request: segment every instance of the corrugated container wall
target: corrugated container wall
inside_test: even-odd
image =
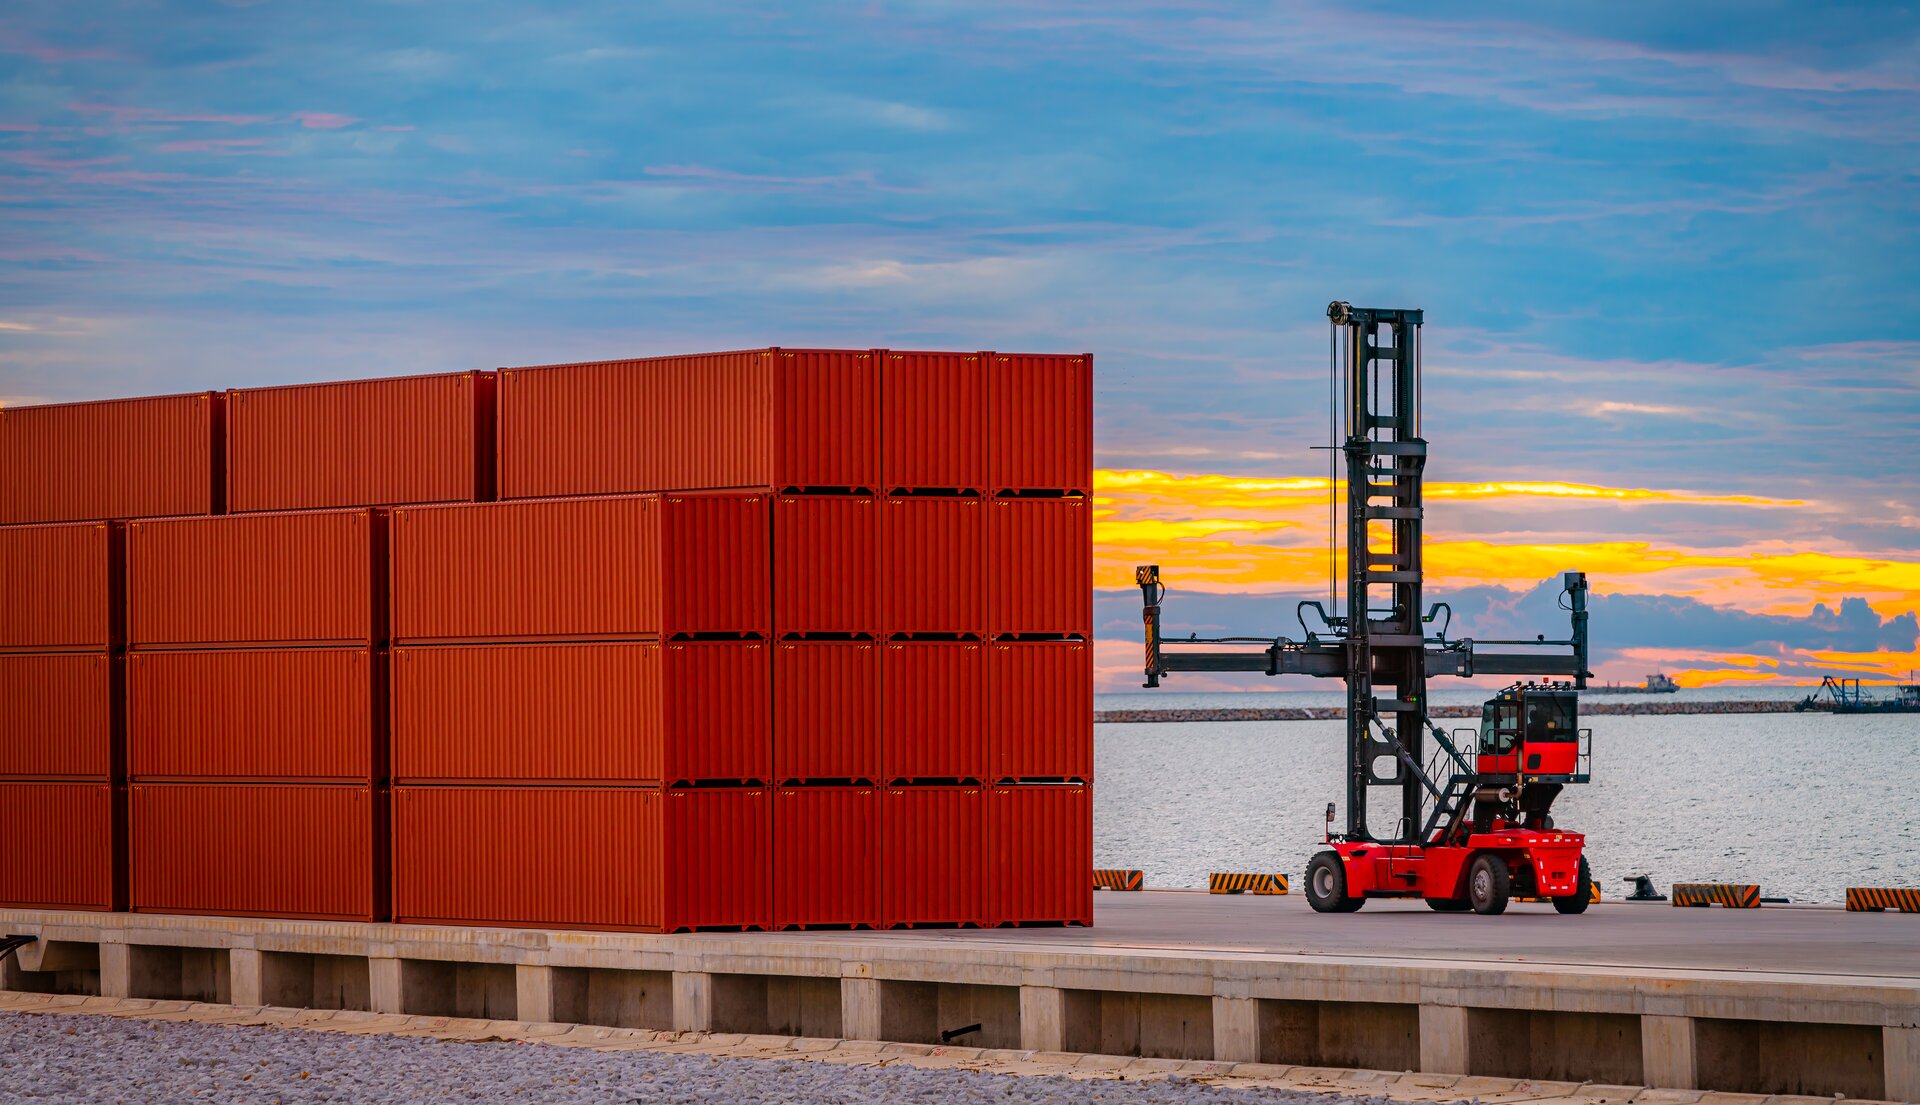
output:
[[[487,499],[492,497],[494,376],[483,371],[452,374],[228,391],[228,509],[235,512],[300,510]]]
[[[993,781],[1018,780],[1091,782],[1093,769],[1093,702],[1091,645],[1078,642],[997,642],[988,649],[987,724]]]
[[[372,644],[383,639],[385,517],[375,510],[328,512],[248,515],[131,523],[127,533],[128,638],[134,648],[181,648],[269,644]]]
[[[1092,924],[1092,890],[1093,814],[1090,788],[1082,786],[1018,786],[993,788],[987,792],[992,875],[987,906],[992,924],[1050,923]]]
[[[883,792],[881,813],[883,918],[888,927],[923,925],[986,925],[987,821],[984,791],[977,787],[889,788]]]
[[[101,653],[58,653],[50,654],[0,655],[0,735],[0,777],[110,781],[118,772],[114,757],[120,659]]]
[[[886,644],[882,657],[883,774],[889,783],[905,780],[985,780],[989,769],[988,736],[985,724],[986,645],[969,642],[894,641]]]
[[[885,491],[962,488],[977,493],[987,490],[985,425],[987,380],[982,354],[884,351],[882,367],[882,478]]]
[[[1092,611],[1091,538],[1091,508],[1083,497],[1062,498],[998,498],[988,504],[987,629],[993,634],[1091,637]]]
[[[779,928],[838,927],[873,927],[880,923],[882,908],[880,861],[880,795],[871,787],[788,787],[774,791],[774,927]]]
[[[104,651],[119,643],[119,607],[120,535],[114,526],[103,523],[0,528],[0,652]]]
[[[0,907],[107,911],[125,908],[123,856],[119,843],[125,837],[116,821],[123,816],[114,787],[103,783],[0,782],[0,839],[8,842],[6,858],[0,865]]]
[[[216,513],[221,510],[222,396],[212,392],[187,395],[0,409],[0,524],[123,519]]]
[[[880,599],[880,512],[878,500],[870,496],[782,496],[776,499],[772,507],[774,632],[778,636],[832,634],[878,634],[881,630]]]
[[[137,784],[131,787],[131,886],[133,911],[374,921],[384,913],[385,861],[374,842],[383,838],[383,812],[370,787],[278,784]]]
[[[881,377],[878,354],[869,350],[774,349],[772,363],[775,401],[773,431],[775,442],[774,466],[765,485],[775,490],[880,491],[881,429]]]
[[[993,354],[988,360],[988,467],[992,491],[1069,490],[1090,495],[1092,476],[1092,418],[1093,396],[1092,356]]]
[[[133,779],[268,779],[372,783],[384,781],[383,725],[374,713],[385,660],[368,648],[139,652],[127,657],[128,770]]]
[[[986,627],[985,537],[987,505],[977,497],[903,496],[886,498],[882,507],[882,622],[887,634],[984,634]]]
[[[870,641],[786,641],[773,646],[773,778],[780,783],[819,780],[881,782],[882,776],[880,709],[880,645]]]

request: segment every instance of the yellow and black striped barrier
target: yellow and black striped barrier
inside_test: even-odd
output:
[[[1209,894],[1228,894],[1251,893],[1257,895],[1284,895],[1289,893],[1288,875],[1276,873],[1215,873],[1209,875]]]
[[[1589,880],[1589,902],[1597,902],[1602,901],[1600,885],[1597,880]],[[1548,897],[1536,897],[1516,897],[1515,901],[1540,903],[1553,901]]]
[[[1671,899],[1674,906],[1702,907],[1718,905],[1730,908],[1758,908],[1760,904],[1760,887],[1756,884],[1699,884],[1677,883],[1672,886]]]
[[[1846,890],[1846,911],[1870,911],[1877,912],[1889,909],[1911,913],[1920,913],[1920,889],[1851,887]]]
[[[1094,869],[1093,874],[1093,889],[1098,890],[1123,891],[1139,891],[1143,889],[1143,871],[1136,869]]]

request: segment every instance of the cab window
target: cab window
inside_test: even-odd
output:
[[[1572,695],[1529,695],[1526,704],[1526,739],[1530,742],[1569,742],[1577,739],[1576,720],[1576,701]]]

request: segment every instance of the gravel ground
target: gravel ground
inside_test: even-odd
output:
[[[614,1053],[516,1043],[469,1043],[75,1015],[0,1014],[0,1102],[125,1103],[340,1103],[483,1102],[678,1105],[799,1105],[873,1102],[1020,1105],[1330,1105],[1347,1102],[1388,1105],[1382,1098],[1342,1098],[1266,1089],[1220,1089],[1175,1079],[1158,1082],[1100,1081],[770,1060],[719,1059],[680,1054]]]

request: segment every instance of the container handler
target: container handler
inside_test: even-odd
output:
[[[1144,605],[1147,688],[1171,672],[1253,671],[1343,679],[1346,687],[1346,830],[1335,832],[1336,806],[1327,805],[1326,849],[1312,857],[1305,875],[1306,897],[1318,913],[1352,913],[1372,898],[1421,898],[1435,911],[1500,914],[1513,896],[1545,897],[1564,915],[1585,912],[1591,882],[1581,834],[1555,828],[1550,808],[1566,785],[1589,781],[1590,733],[1579,727],[1578,692],[1589,679],[1585,574],[1565,573],[1560,605],[1570,613],[1571,633],[1565,640],[1476,640],[1446,636],[1452,612],[1445,602],[1425,607],[1422,592],[1423,471],[1429,445],[1420,435],[1420,310],[1359,308],[1331,303],[1330,391],[1335,393],[1329,481],[1340,458],[1345,459],[1346,613],[1311,600],[1298,606],[1303,637],[1162,639],[1159,566],[1136,568]],[[1517,682],[1484,704],[1479,728],[1446,733],[1429,718],[1427,680],[1435,675],[1561,677],[1559,682]]]

